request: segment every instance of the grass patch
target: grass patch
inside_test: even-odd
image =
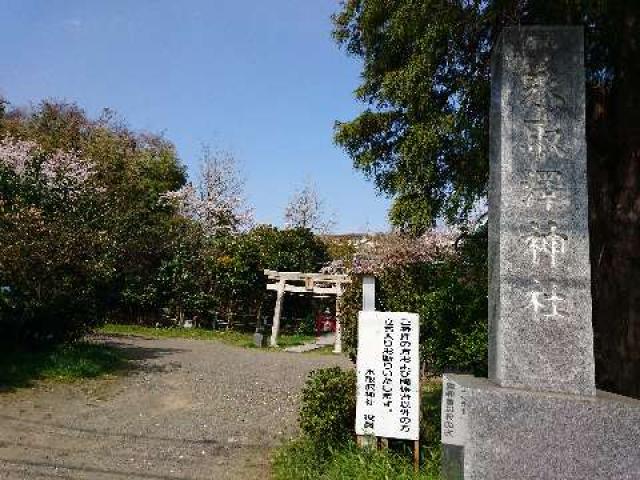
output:
[[[314,350],[311,350],[304,353],[304,354],[309,355],[317,354],[318,355],[334,355],[333,351],[335,346],[331,345],[326,345]]]
[[[421,387],[422,397],[421,395],[420,435],[420,439],[422,447],[422,454],[428,456],[430,452],[439,451],[441,440],[440,436],[441,416],[442,383],[440,379],[432,379],[422,383]]]
[[[153,338],[183,338],[205,340],[219,340],[229,344],[245,347],[253,346],[253,342],[252,335],[230,330],[211,330],[199,328],[165,327],[153,327],[125,324],[112,324],[108,323],[95,329],[97,333],[116,335],[122,335],[141,336]]]
[[[231,330],[212,330],[200,328],[164,327],[159,328],[135,325],[123,324],[106,324],[96,329],[97,333],[116,335],[128,335],[141,336],[155,338],[183,338],[203,340],[216,340],[231,345],[248,348],[255,348],[253,340],[253,334],[239,332]],[[281,335],[278,342],[281,348],[298,345],[314,340],[315,337],[294,334],[292,335]]]
[[[277,451],[273,461],[273,472],[275,480],[364,480],[383,479],[406,480],[439,480],[439,455],[426,459],[417,476],[414,472],[411,458],[388,450],[359,449],[351,442],[337,448],[325,451],[319,450],[316,444],[310,440],[303,437],[290,442]]]
[[[302,335],[298,334],[285,334],[278,337],[278,343],[281,348],[285,348],[293,346],[301,345],[307,343],[315,341],[315,336]]]
[[[126,365],[126,361],[121,352],[114,347],[86,342],[80,342],[72,344],[59,346],[43,351],[4,351],[0,353],[0,390],[9,390],[17,388],[31,386],[35,380],[49,380],[67,382],[81,379],[97,377],[122,370]]]

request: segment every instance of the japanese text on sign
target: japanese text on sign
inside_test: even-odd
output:
[[[357,386],[358,390],[356,420],[356,434],[412,440],[418,440],[419,429],[419,319],[417,314],[392,312],[360,312],[358,330]]]
[[[443,383],[441,433],[442,444],[464,446],[468,437],[467,416],[467,397],[468,393],[466,389],[457,383],[454,379],[447,375],[443,375]]]

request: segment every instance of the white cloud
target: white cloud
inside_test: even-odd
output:
[[[83,22],[81,19],[77,18],[69,18],[64,21],[64,26],[69,29],[73,30],[77,30],[81,28],[83,26]]]

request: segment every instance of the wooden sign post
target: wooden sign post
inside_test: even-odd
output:
[[[419,318],[417,314],[405,312],[375,312],[375,284],[372,277],[364,277],[363,282],[363,310],[358,314],[357,396],[355,428],[359,446],[372,446],[371,439],[378,438],[385,447],[389,438],[409,440],[414,444],[414,468],[419,469],[420,372],[419,355]]]
[[[362,280],[362,311],[372,312],[375,311],[375,277],[371,276],[364,276]],[[361,435],[357,435],[357,444],[361,447],[373,447],[377,448],[377,437]]]

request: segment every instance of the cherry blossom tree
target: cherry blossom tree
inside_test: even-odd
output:
[[[207,234],[212,235],[222,232],[238,233],[247,229],[253,225],[253,210],[248,206],[244,191],[245,187],[245,182],[240,173],[236,158],[231,153],[224,151],[213,151],[205,146],[201,159],[200,174],[195,185],[191,182],[178,190],[164,194],[163,198],[176,206],[182,216],[193,219],[201,225]]]
[[[298,190],[291,197],[284,213],[285,223],[285,228],[305,228],[317,233],[329,233],[335,225],[335,221],[332,215],[327,214],[325,208],[324,201],[320,196],[314,184],[308,181]]]
[[[7,135],[0,140],[0,314],[3,320],[0,324],[0,335],[15,342],[26,341],[39,343],[65,339],[81,334],[86,326],[96,319],[96,285],[109,274],[105,262],[105,235],[94,226],[102,216],[101,189],[94,180],[94,164],[79,151],[46,150],[34,141],[21,140]]]
[[[375,235],[363,239],[354,258],[351,268],[352,272],[358,274],[379,275],[391,269],[405,268],[411,265],[437,263],[451,257],[455,252],[455,234],[451,231],[437,231],[433,230],[418,237],[413,237],[397,233]]]
[[[64,200],[74,199],[88,190],[93,190],[95,186],[89,182],[94,172],[94,165],[91,160],[83,157],[82,152],[57,150],[51,153],[45,153],[36,142],[16,139],[8,136],[0,140],[0,166],[4,167],[5,171],[15,176],[17,180],[31,186],[39,185],[48,190],[50,194],[56,194]]]
[[[32,141],[27,141],[17,140],[7,136],[0,141],[0,165],[7,169],[17,176],[21,176],[25,174],[28,167],[32,164],[33,160],[40,152],[38,145]]]

